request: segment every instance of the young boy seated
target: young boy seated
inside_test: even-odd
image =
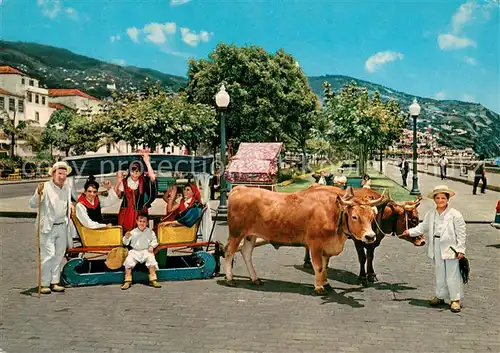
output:
[[[138,263],[145,263],[149,270],[149,283],[152,287],[161,288],[161,285],[157,282],[156,271],[158,268],[158,264],[155,258],[153,251],[158,245],[158,242],[155,233],[147,227],[148,223],[148,215],[140,212],[137,217],[137,227],[125,234],[123,238],[123,244],[126,246],[130,245],[133,248],[129,251],[124,263],[125,271],[125,279],[124,283],[120,288],[124,290],[130,288],[132,280],[132,270],[136,265]]]

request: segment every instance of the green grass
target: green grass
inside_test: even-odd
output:
[[[408,190],[404,188],[392,180],[374,170],[369,170],[369,174],[372,179],[372,189],[373,189],[381,193],[385,188],[389,188],[392,199],[396,201],[403,201],[414,200],[415,196],[410,195]],[[286,193],[291,193],[303,190],[309,187],[314,181],[310,174],[306,174],[296,178],[292,184],[285,186],[278,186],[276,191]],[[324,170],[334,170],[332,166]]]

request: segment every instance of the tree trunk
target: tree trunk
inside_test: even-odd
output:
[[[10,153],[11,158],[13,158],[15,155],[15,134],[11,134]]]
[[[303,161],[303,168],[306,173],[309,168],[307,157],[307,152],[306,143],[304,142],[301,147],[302,151]]]

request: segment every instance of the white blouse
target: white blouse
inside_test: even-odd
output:
[[[88,215],[86,207],[82,204],[79,201],[76,205],[76,215],[78,219],[82,224],[84,226],[88,228],[94,229],[103,228],[107,226],[106,224],[102,224],[91,220]],[[120,200],[116,194],[113,188],[108,191],[108,196],[98,195],[101,208],[108,207],[113,205]]]

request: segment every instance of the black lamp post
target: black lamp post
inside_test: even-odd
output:
[[[220,180],[220,197],[219,210],[218,208],[219,215],[223,216],[227,215],[227,206],[226,183],[225,177],[226,153],[226,143],[225,120],[225,111],[230,101],[230,97],[226,90],[224,85],[222,85],[219,91],[215,96],[216,104],[220,111],[221,115],[220,135],[221,137],[221,157]]]
[[[418,180],[417,159],[418,159],[417,152],[417,127],[416,122],[421,110],[420,106],[417,102],[416,98],[415,98],[409,108],[409,112],[413,119],[413,183],[411,191],[410,190],[410,195],[421,195],[418,185]]]

